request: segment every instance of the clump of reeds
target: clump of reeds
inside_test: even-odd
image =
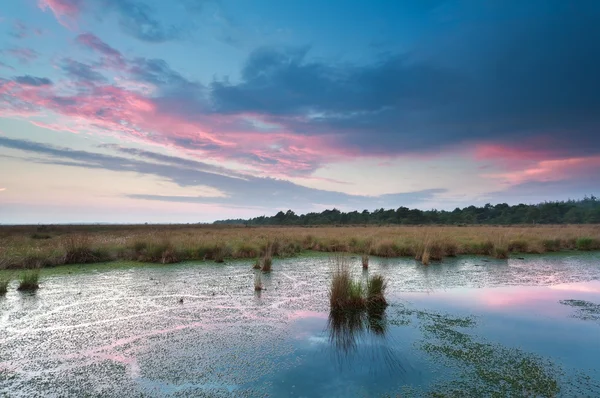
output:
[[[24,291],[36,291],[39,287],[39,277],[40,273],[39,270],[30,270],[22,273],[20,277],[20,283],[17,290]]]
[[[427,248],[425,248],[420,257],[420,261],[421,261],[423,265],[429,265],[430,263],[430,254]],[[418,257],[417,260],[419,260]]]
[[[262,272],[271,272],[272,266],[272,259],[271,255],[266,255],[262,260],[262,264],[261,268]]]
[[[367,254],[363,254],[361,259],[362,261],[362,265],[363,269],[368,269],[369,263],[369,255]]]
[[[368,279],[367,284],[367,304],[370,306],[386,306],[387,302],[385,298],[385,291],[387,287],[387,283],[382,275],[374,275]]]
[[[261,273],[257,273],[255,274],[254,283],[254,290],[257,291],[262,291],[264,288],[262,282],[262,280]]]
[[[271,272],[272,264],[272,255],[274,248],[274,243],[269,245],[268,245],[266,249],[265,248],[265,253],[261,261],[261,268],[262,272]]]
[[[376,275],[367,280],[366,289],[363,285],[360,280],[354,280],[350,272],[348,260],[345,256],[337,256],[336,255],[329,295],[331,311],[358,311],[366,309],[371,305],[387,305],[384,295],[387,284],[382,276]]]
[[[99,259],[97,255],[92,248],[90,239],[87,235],[75,234],[64,237],[61,242],[61,245],[64,252],[63,259],[63,264],[81,264],[97,262]]]
[[[3,277],[1,278],[0,279],[0,296],[2,296],[6,294],[8,290],[8,286],[10,283],[10,278]]]
[[[508,250],[511,252],[526,253],[528,250],[529,245],[527,241],[521,239],[517,239],[510,242],[509,242],[508,246]]]
[[[501,246],[497,246],[494,248],[494,252],[493,254],[496,259],[507,259],[509,256],[509,251],[507,247]]]
[[[261,260],[260,258],[256,258],[253,264],[252,268],[256,270],[260,270],[261,268]]]

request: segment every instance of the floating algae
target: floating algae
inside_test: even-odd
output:
[[[562,300],[558,303],[565,305],[575,308],[576,310],[572,317],[578,319],[600,323],[600,304],[596,304],[588,301],[580,300],[568,299],[570,300]]]
[[[467,332],[476,327],[477,323],[475,317],[458,317],[432,312],[410,309],[400,305],[389,322],[402,326],[417,322],[422,333],[422,340],[417,343],[418,347],[447,369],[453,370],[454,374],[444,380],[436,382],[427,393],[414,393],[416,397],[425,395],[438,398],[459,396],[464,397],[517,397],[530,396],[535,397],[576,396],[581,393],[590,396],[600,396],[600,387],[588,375],[580,373],[573,379],[566,380],[562,369],[550,360],[522,350],[478,340]]]

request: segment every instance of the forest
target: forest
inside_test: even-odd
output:
[[[481,207],[470,206],[449,211],[432,209],[428,210],[410,209],[406,207],[400,207],[396,209],[379,209],[371,212],[367,210],[359,211],[343,212],[335,208],[318,213],[314,212],[300,215],[291,210],[281,211],[272,216],[261,216],[250,219],[232,219],[215,221],[215,224],[272,225],[357,225],[361,224],[382,225],[396,224],[401,225],[421,225],[425,224],[438,225],[487,224],[499,225],[526,224],[589,224],[600,223],[600,200],[593,195],[579,200],[557,201],[545,202],[537,204],[526,204],[510,205],[503,203],[494,205],[488,204]]]

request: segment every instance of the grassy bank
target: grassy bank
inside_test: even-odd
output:
[[[275,257],[287,257],[309,250],[325,252],[347,252],[387,257],[412,257],[427,263],[462,254],[474,254],[505,258],[515,253],[541,253],[568,250],[600,250],[600,225],[520,226],[469,226],[459,227],[437,226],[400,226],[378,227],[374,226],[330,227],[266,227],[206,226],[202,225],[70,226],[0,226],[0,269],[44,267],[66,264],[90,263],[120,260],[163,263],[196,260],[254,259],[269,254]]]

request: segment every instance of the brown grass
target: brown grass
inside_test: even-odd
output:
[[[32,235],[37,231],[38,226],[0,226],[0,268],[24,268],[53,266],[74,262],[80,263],[113,260],[125,260],[166,263],[189,260],[223,260],[227,258],[251,258],[264,255],[267,247],[272,243],[272,257],[292,256],[306,250],[329,252],[341,251],[389,257],[416,257],[423,254],[426,246],[431,260],[441,257],[465,254],[494,255],[494,250],[499,242],[511,252],[542,253],[549,251],[570,250],[598,250],[600,246],[600,225],[488,226],[416,226],[280,227],[251,227],[200,225],[69,226],[45,226],[43,233],[50,235],[51,239],[31,239]]]

